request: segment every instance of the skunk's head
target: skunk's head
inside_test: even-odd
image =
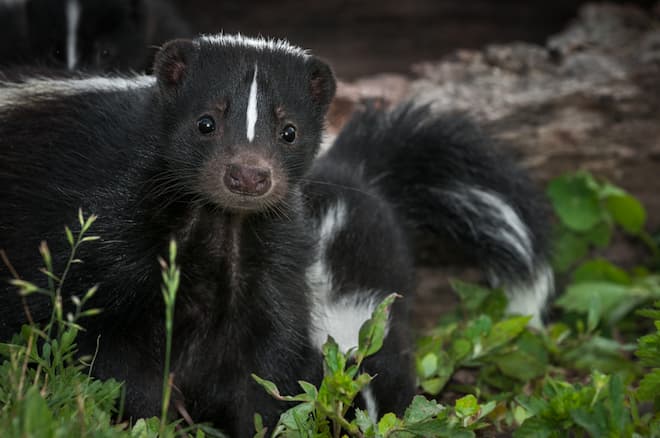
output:
[[[146,41],[147,15],[147,6],[144,0],[28,0],[26,7],[31,56],[47,66],[72,70],[108,71],[113,70],[141,70],[144,66],[149,54]]]
[[[221,35],[204,37],[193,40],[175,40],[165,45],[156,57],[154,69],[158,84],[158,103],[161,107],[163,128],[166,136],[163,154],[166,160],[169,174],[177,176],[177,182],[205,203],[233,212],[258,212],[277,205],[293,190],[310,166],[320,144],[325,115],[335,91],[335,80],[329,67],[317,58],[286,42]]]

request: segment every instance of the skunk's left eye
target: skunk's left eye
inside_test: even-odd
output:
[[[281,137],[284,141],[288,143],[292,143],[295,141],[296,135],[296,129],[294,125],[288,124],[283,129],[280,134]]]
[[[197,120],[197,126],[200,133],[207,135],[212,133],[215,129],[215,121],[212,117],[208,115],[204,115]]]

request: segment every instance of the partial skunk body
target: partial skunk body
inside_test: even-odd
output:
[[[71,71],[80,70],[99,72],[110,71],[133,71],[142,72],[151,67],[156,47],[174,38],[188,37],[192,33],[185,22],[180,18],[172,4],[167,0],[20,0],[0,8],[0,22],[7,21],[13,24],[2,28],[4,55],[0,60],[1,65],[37,65],[43,68],[58,69]]]
[[[93,230],[102,240],[85,245],[77,256],[86,262],[71,269],[64,288],[64,306],[70,305],[70,297],[98,283],[99,289],[89,306],[104,308],[103,314],[81,322],[88,329],[77,338],[82,355],[97,352],[93,375],[126,381],[125,412],[134,418],[159,414],[164,350],[164,317],[157,257],[165,254],[170,237],[178,240],[182,277],[175,314],[172,368],[176,390],[172,405],[184,408],[196,422],[210,421],[237,437],[253,434],[252,413],[261,413],[267,425],[274,425],[285,405],[272,399],[249,377],[253,373],[275,382],[283,393],[297,393],[299,379],[319,383],[322,371],[321,346],[331,335],[345,352],[356,345],[360,326],[384,297],[395,291],[405,296],[393,306],[383,350],[363,363],[366,371],[376,376],[357,401],[373,418],[390,411],[401,414],[415,392],[407,308],[415,287],[409,225],[426,227],[474,257],[496,278],[513,286],[535,281],[535,270],[544,269],[544,218],[524,204],[537,198],[520,172],[498,160],[468,125],[452,125],[426,112],[405,106],[393,112],[370,110],[355,117],[328,153],[317,159],[325,114],[336,89],[333,74],[324,62],[286,42],[222,35],[170,42],[157,54],[153,77],[92,77],[59,80],[27,79],[0,85],[0,185],[6,189],[0,201],[0,245],[22,278],[44,285],[37,248],[42,239],[49,243],[57,273],[70,255],[62,227],[76,223],[77,209],[100,216]],[[5,283],[0,289],[0,339],[8,340],[26,320],[17,291]],[[30,295],[27,301],[34,321],[47,322],[51,311],[48,298]],[[8,270],[0,265],[0,277],[9,278]]]
[[[434,236],[438,249],[454,258],[482,268],[494,287],[503,287],[510,297],[509,312],[533,316],[532,323],[539,326],[547,300],[553,291],[553,276],[548,260],[548,211],[541,196],[524,172],[513,164],[502,152],[497,150],[492,141],[464,116],[455,114],[435,114],[428,108],[409,101],[388,112],[370,106],[354,115],[323,159],[349,163],[360,168],[369,184],[378,188],[391,203],[407,226],[408,232],[415,231]]]

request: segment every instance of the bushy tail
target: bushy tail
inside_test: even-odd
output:
[[[393,203],[403,217],[418,230],[429,231],[445,245],[450,254],[473,263],[483,269],[493,286],[503,287],[509,296],[511,313],[533,314],[535,324],[541,324],[541,315],[553,288],[553,276],[548,263],[548,212],[542,197],[526,174],[493,146],[493,142],[465,117],[453,114],[436,114],[427,108],[407,102],[388,112],[371,107],[356,114],[348,123],[327,153],[327,158],[361,164],[366,177]]]

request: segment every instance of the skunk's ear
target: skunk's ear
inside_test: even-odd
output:
[[[166,89],[174,88],[180,85],[187,74],[194,50],[194,46],[192,41],[187,39],[177,39],[166,43],[155,56],[154,67],[154,73],[162,87]]]
[[[331,69],[326,63],[315,57],[311,57],[307,62],[309,75],[309,89],[313,102],[320,106],[325,113],[331,101],[335,94],[336,88],[336,83],[334,75]]]

